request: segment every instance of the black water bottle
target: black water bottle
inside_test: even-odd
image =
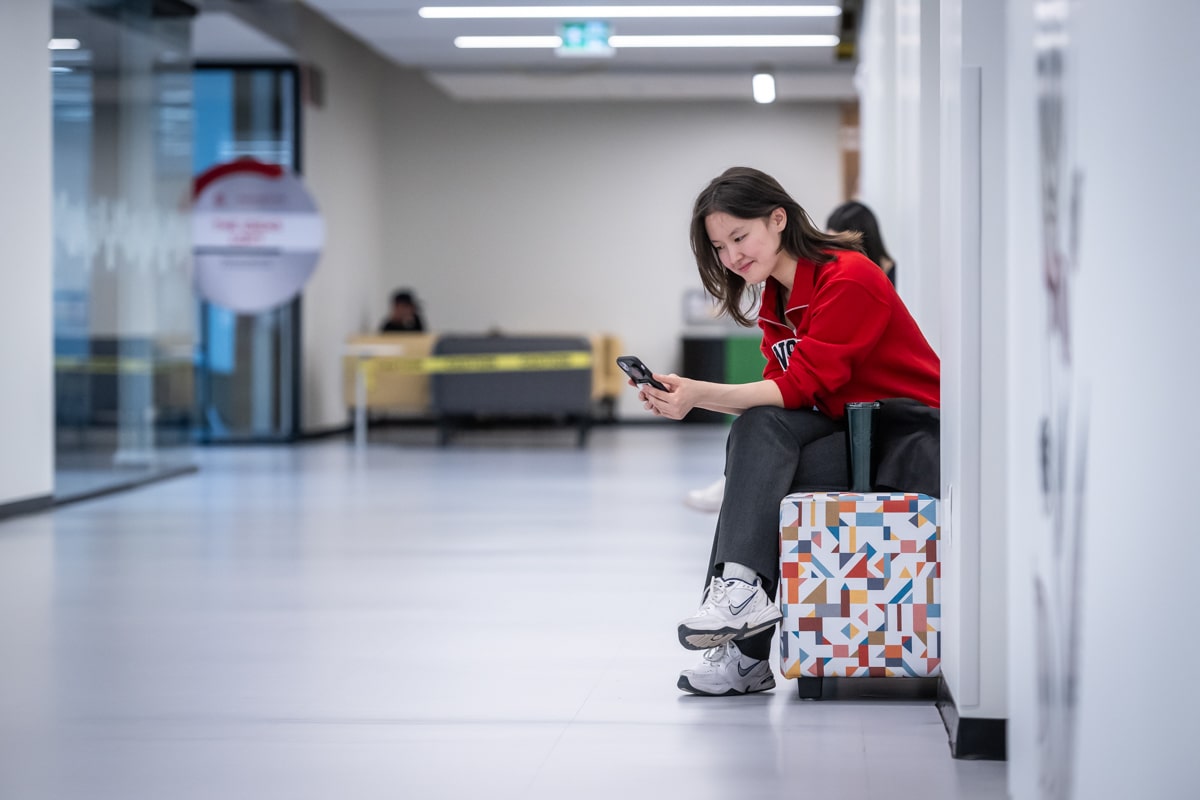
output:
[[[880,402],[852,402],[846,404],[845,410],[848,463],[848,472],[851,492],[867,492],[872,490],[872,455],[875,433],[875,412],[880,406]]]

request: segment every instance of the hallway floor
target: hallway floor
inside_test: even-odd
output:
[[[364,454],[340,438],[291,447],[213,448],[196,452],[200,472],[0,525],[0,798],[105,800],[454,798],[769,797],[998,800],[1007,796],[1004,763],[952,760],[940,717],[930,700],[877,699],[800,701],[792,681],[759,696],[694,698],[675,689],[678,671],[699,661],[676,642],[675,624],[697,606],[715,517],[686,509],[681,496],[720,475],[725,427],[629,424],[596,429],[587,448],[575,448],[571,431],[470,431],[442,450],[431,431],[397,428],[373,430]]]

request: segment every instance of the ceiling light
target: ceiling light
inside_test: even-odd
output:
[[[72,38],[52,38],[48,44],[48,48],[52,50],[76,50],[80,48],[81,44],[80,40]]]
[[[839,43],[839,37],[835,35],[612,35],[608,41],[613,48],[725,48],[733,47],[750,48],[795,47],[834,47]]]
[[[717,6],[710,5],[664,6],[615,5],[611,6],[507,6],[485,7],[477,6],[423,7],[418,10],[420,17],[430,19],[528,19],[532,18],[599,19],[632,18],[710,18],[757,17],[834,17],[840,15],[841,9],[834,5],[789,5]]]
[[[609,46],[615,49],[626,48],[771,48],[794,47],[835,47],[840,39],[833,35],[614,35],[608,39]],[[462,36],[454,38],[454,45],[459,48],[484,49],[554,49],[562,46],[562,39],[558,36]]]
[[[459,48],[470,49],[554,49],[562,46],[562,39],[558,36],[459,36],[454,39],[454,45]]]
[[[776,98],[775,80],[770,73],[760,73],[753,76],[752,83],[753,98],[757,103],[764,104],[773,103]]]

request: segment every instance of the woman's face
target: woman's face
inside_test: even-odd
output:
[[[786,212],[781,208],[777,208],[766,218],[747,220],[716,211],[705,218],[705,226],[710,240],[717,251],[722,265],[742,278],[749,284],[759,283],[774,275],[787,276],[785,283],[790,284],[790,277],[795,267],[795,258],[781,251],[781,235],[786,223]]]

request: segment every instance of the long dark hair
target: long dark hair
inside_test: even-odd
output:
[[[743,327],[755,324],[746,312],[745,294],[756,300],[762,287],[748,285],[742,277],[723,266],[707,232],[705,221],[710,214],[723,213],[744,220],[767,219],[776,208],[783,208],[787,218],[781,237],[781,252],[822,265],[834,259],[829,249],[862,251],[858,233],[826,233],[817,228],[804,210],[774,178],[756,169],[734,166],[712,180],[696,199],[691,224],[691,245],[704,288],[719,304],[722,311]]]
[[[890,274],[894,266],[894,262],[884,244],[877,219],[871,210],[859,201],[849,201],[834,209],[827,220],[826,229],[832,231],[855,231],[862,234],[862,245],[865,255]]]

